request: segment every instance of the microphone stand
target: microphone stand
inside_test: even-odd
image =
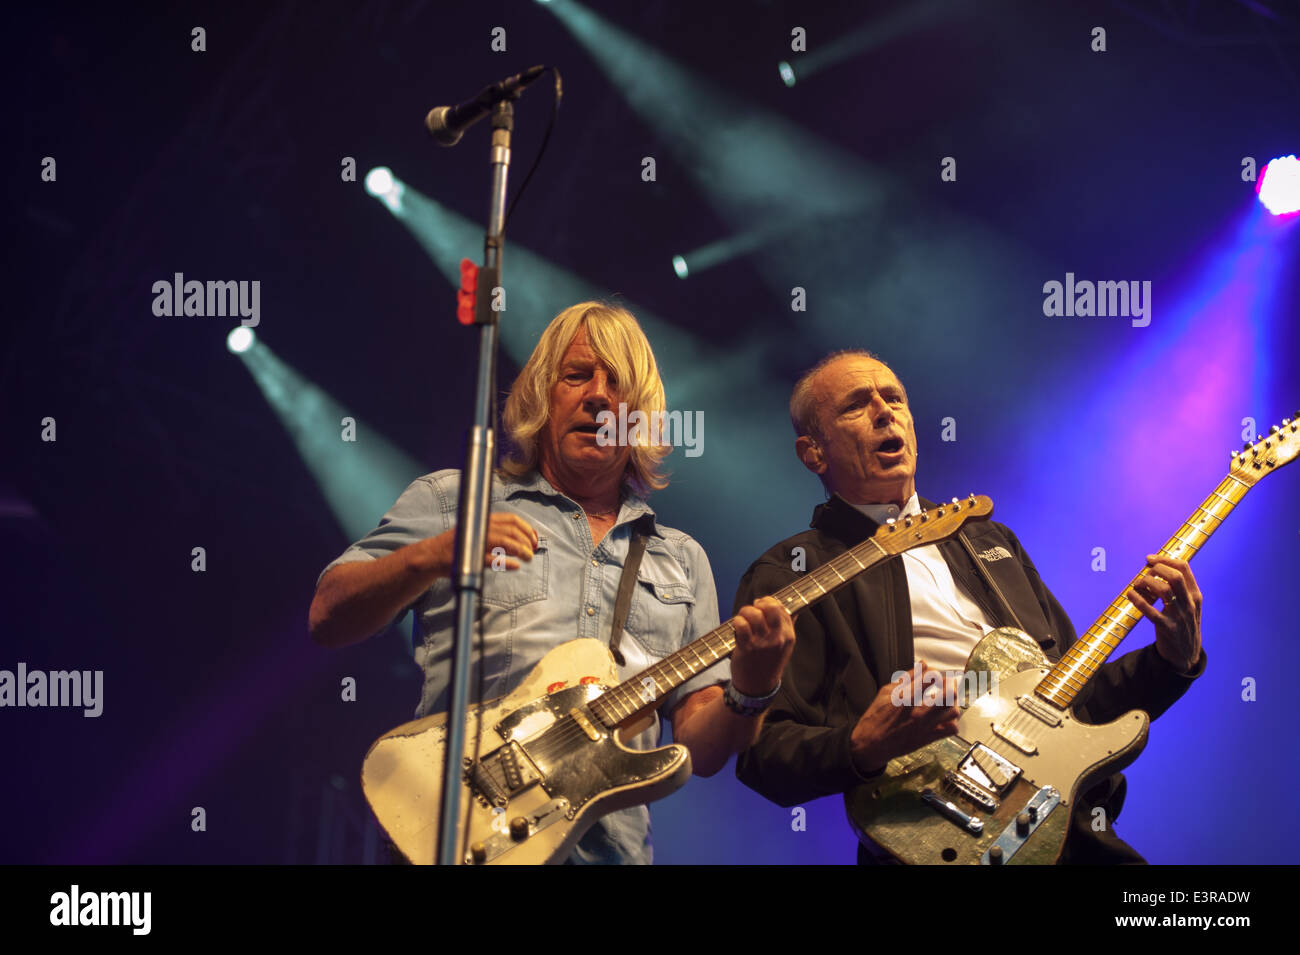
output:
[[[495,455],[496,375],[498,343],[497,313],[492,309],[493,290],[499,286],[513,113],[512,101],[517,94],[495,105],[491,117],[492,131],[490,161],[492,168],[491,198],[483,267],[479,272],[476,288],[475,321],[481,329],[473,424],[468,432],[464,466],[461,473],[453,577],[456,594],[456,620],[454,633],[443,783],[436,858],[442,866],[460,862],[457,835],[467,718],[469,666],[482,595],[486,540]]]

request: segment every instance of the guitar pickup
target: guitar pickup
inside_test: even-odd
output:
[[[1049,727],[1059,727],[1062,723],[1062,714],[1056,707],[1031,695],[1022,695],[1017,700],[1018,706],[1023,710]]]
[[[980,770],[986,780],[985,785],[999,793],[1004,792],[1021,772],[1020,768],[983,744],[976,744],[968,755],[969,763]]]
[[[472,791],[490,806],[505,806],[511,797],[541,777],[518,745],[512,741],[467,767],[465,777]]]
[[[1034,755],[1038,752],[1036,743],[1023,733],[1002,724],[994,723],[991,728],[994,734],[1009,744],[1027,755]]]

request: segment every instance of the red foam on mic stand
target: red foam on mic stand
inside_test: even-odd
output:
[[[478,273],[478,266],[468,258],[463,258],[460,263],[461,279],[461,286],[457,293],[457,300],[458,304],[457,313],[458,321],[463,325],[470,325],[474,323],[476,293]]]

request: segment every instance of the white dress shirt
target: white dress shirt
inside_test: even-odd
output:
[[[937,545],[932,544],[909,550],[900,555],[906,570],[911,606],[915,658],[941,670],[959,673],[964,671],[967,659],[977,643],[994,626],[967,592],[957,584]],[[901,510],[894,504],[852,505],[878,523],[921,513],[918,496],[914,493]]]

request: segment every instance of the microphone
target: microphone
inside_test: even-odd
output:
[[[489,114],[493,107],[503,100],[517,98],[523,89],[539,77],[545,70],[544,65],[538,65],[483,89],[476,97],[458,105],[436,107],[428,113],[424,123],[437,142],[444,146],[453,146],[458,142],[466,128]]]

